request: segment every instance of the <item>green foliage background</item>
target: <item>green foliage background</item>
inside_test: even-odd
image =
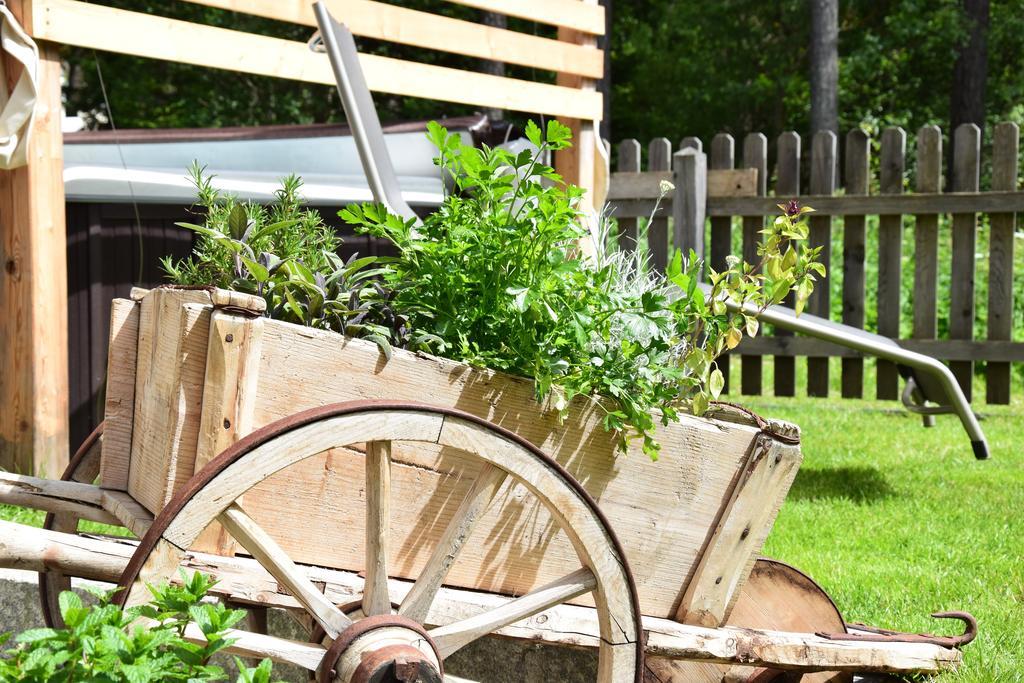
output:
[[[706,139],[721,130],[738,135],[757,129],[772,139],[783,130],[807,131],[809,110],[808,53],[809,9],[803,0],[718,0],[614,0],[611,29],[612,91],[611,139],[698,136]],[[840,109],[842,130],[861,125],[873,130],[888,125],[902,125],[912,131],[927,123],[946,124],[955,48],[967,33],[958,0],[841,0],[840,5]],[[332,88],[99,52],[116,121],[120,127],[193,127],[337,121],[344,117]],[[989,39],[988,113],[993,120],[1023,119],[1021,73],[1024,68],[1024,0],[992,0]],[[152,0],[96,0],[102,4],[295,40],[307,40],[312,29],[182,2],[165,3]],[[104,111],[92,50],[64,49],[71,70],[65,92],[69,111]],[[469,113],[473,107],[415,99],[376,95],[384,119],[428,118]],[[360,50],[460,68],[480,69],[478,60],[359,38]],[[438,0],[402,0],[402,5],[478,22],[479,11]],[[509,18],[509,28],[552,37],[554,28]],[[551,81],[553,74],[508,66],[509,75]]]
[[[810,10],[803,0],[723,0],[716,2],[645,0],[615,3],[612,43],[614,141],[631,136],[643,141],[662,135],[674,141],[691,134],[706,140],[722,130],[738,136],[760,130],[771,140],[786,129],[806,133],[809,125],[808,51]],[[946,128],[956,46],[965,38],[967,29],[958,0],[843,0],[839,3],[840,103],[840,130],[864,125],[871,133],[887,125],[902,125],[910,131],[932,122]],[[992,0],[989,36],[989,75],[987,83],[987,110],[992,120],[1020,119],[1023,82],[1019,77],[1024,63],[1024,3],[1020,0]]]

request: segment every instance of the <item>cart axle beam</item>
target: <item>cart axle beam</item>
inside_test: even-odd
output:
[[[814,635],[728,627],[710,628],[681,624],[667,619],[643,617],[648,656],[756,666],[797,671],[859,671],[932,673],[957,667],[963,657],[959,651],[927,643],[868,643],[831,640]],[[70,575],[115,583],[134,551],[135,541],[103,539],[37,529],[9,522],[0,522],[0,563],[2,567],[41,571],[56,568]],[[300,607],[295,598],[282,592],[277,580],[249,558],[189,553],[183,565],[185,569],[207,573],[218,581],[211,593],[236,603],[295,609]],[[565,646],[597,648],[600,633],[593,609],[574,605],[561,605],[496,631],[498,635]],[[426,619],[429,624],[448,624],[509,603],[509,597],[442,587]],[[352,601],[362,595],[364,580],[355,573],[300,565],[310,580],[324,586],[325,595],[336,604]],[[389,596],[399,601],[412,589],[410,580],[388,579]],[[258,655],[267,656],[269,649],[264,642]],[[306,659],[312,660],[312,652],[306,652]]]

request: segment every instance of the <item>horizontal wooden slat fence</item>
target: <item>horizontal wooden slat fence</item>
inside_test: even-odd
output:
[[[992,132],[991,187],[981,192],[981,131],[973,124],[960,125],[952,135],[953,177],[949,179],[950,192],[942,192],[942,131],[934,125],[921,128],[913,141],[913,164],[908,164],[908,135],[899,127],[888,128],[880,135],[877,180],[871,173],[872,140],[860,128],[847,133],[841,142],[833,132],[819,132],[811,139],[809,160],[802,165],[802,139],[789,131],[774,141],[773,165],[768,164],[769,141],[758,132],[746,136],[737,155],[737,140],[725,133],[717,135],[710,142],[710,158],[706,160],[700,140],[685,138],[673,156],[673,173],[641,171],[641,145],[633,139],[620,143],[618,172],[613,174],[608,199],[621,226],[620,245],[631,249],[639,228],[654,209],[663,180],[673,180],[676,189],[660,201],[651,246],[653,264],[662,268],[673,246],[694,247],[713,268],[721,268],[731,253],[753,262],[760,230],[766,217],[778,214],[777,204],[794,198],[817,209],[811,220],[811,244],[823,246],[822,256],[833,277],[842,277],[841,314],[833,316],[832,287],[819,283],[807,309],[812,313],[864,329],[872,302],[876,312],[875,331],[897,340],[903,347],[947,361],[970,399],[975,363],[984,363],[987,402],[1006,404],[1010,399],[1012,363],[1024,362],[1024,343],[1012,340],[1014,307],[1014,246],[1017,212],[1024,212],[1024,192],[1018,191],[1019,133],[1016,123],[1001,123]],[[863,355],[845,348],[779,330],[774,335],[745,340],[740,348],[742,394],[762,394],[762,357],[774,356],[774,394],[795,396],[797,356],[807,357],[807,395],[829,395],[829,357],[842,357],[840,394],[851,399],[865,396]],[[899,374],[892,363],[876,362],[874,397],[897,400],[900,390]],[[978,260],[987,261],[986,338],[975,340]],[[976,254],[982,214],[988,214],[988,253]],[[661,168],[665,139],[657,139],[649,156]],[[904,226],[913,231],[913,254],[904,254]],[[940,273],[949,272],[949,296],[939,296]],[[841,259],[828,263],[841,225]],[[867,216],[878,216],[877,238],[869,240]],[[940,263],[939,243],[951,243],[949,263]],[[810,192],[801,195],[801,166],[807,166]],[[948,338],[939,338],[939,319],[948,320]],[[914,192],[908,192],[908,165],[913,168]],[[668,231],[659,223],[671,215],[674,223]],[[901,282],[912,279],[910,291],[902,291]],[[668,246],[660,240],[665,233],[674,237]],[[870,281],[868,262],[878,264]],[[911,335],[900,339],[901,323]],[[711,235],[706,250],[703,243],[706,229]],[[726,371],[731,359],[723,358],[721,364]]]

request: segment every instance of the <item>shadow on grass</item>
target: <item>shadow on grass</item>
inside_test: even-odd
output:
[[[789,494],[789,499],[798,500],[846,499],[861,503],[869,503],[888,498],[896,493],[879,470],[865,466],[855,467],[839,467],[816,469],[809,468],[801,469],[798,473]]]

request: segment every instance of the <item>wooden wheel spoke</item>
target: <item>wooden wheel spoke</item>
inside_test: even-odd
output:
[[[391,441],[375,441],[367,443],[365,476],[366,486],[366,520],[365,567],[366,575],[362,606],[363,613],[367,616],[391,613],[391,604],[388,589],[388,536],[390,517]]]
[[[437,646],[442,658],[446,658],[469,643],[497,630],[591,591],[596,587],[597,583],[591,570],[583,568],[487,612],[434,629],[429,632]]]
[[[255,633],[246,630],[228,629],[225,634],[226,638],[234,642],[224,650],[224,653],[259,659],[268,658],[276,662],[290,663],[312,671],[317,669],[324,656],[325,648],[317,644],[303,643],[283,638]],[[206,640],[201,628],[194,623],[187,626],[184,635],[185,639],[193,643],[204,644]]]
[[[431,605],[449,570],[469,536],[476,521],[485,510],[507,476],[505,471],[486,462],[481,469],[473,486],[462,502],[428,560],[419,577],[401,604],[398,614],[423,623]]]
[[[218,519],[228,532],[306,608],[331,637],[335,637],[353,622],[345,615],[320,592],[297,565],[289,559],[284,550],[236,503],[232,504],[219,515]]]

